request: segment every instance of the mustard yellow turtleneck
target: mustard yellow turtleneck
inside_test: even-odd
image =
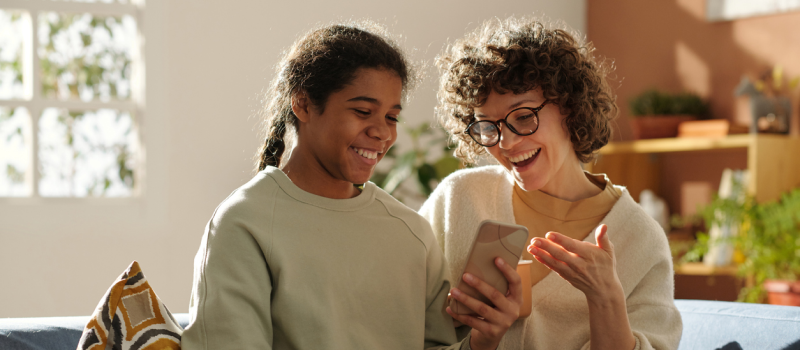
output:
[[[512,202],[516,223],[527,227],[529,231],[529,241],[535,237],[544,237],[547,232],[554,231],[578,240],[583,240],[591,233],[607,214],[622,194],[620,190],[615,188],[605,174],[591,174],[587,172],[585,174],[589,180],[603,191],[594,196],[572,202],[556,198],[537,190],[528,192],[524,190],[515,184],[512,196]],[[531,284],[534,285],[546,276],[550,271],[547,267],[535,260],[532,255],[526,251],[523,254],[523,259],[534,261],[531,267]]]

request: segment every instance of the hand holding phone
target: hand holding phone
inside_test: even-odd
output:
[[[460,277],[456,288],[451,289],[452,299],[446,311],[454,320],[472,328],[470,332],[470,346],[474,349],[496,349],[502,338],[521,313],[519,308],[524,304],[523,295],[531,291],[523,291],[521,277],[516,270],[521,252],[519,247],[523,246],[527,238],[527,230],[519,226],[490,221],[481,223],[466,266]],[[474,297],[467,294],[468,290]],[[459,313],[454,312],[458,307]],[[478,312],[473,314],[472,309]]]
[[[462,280],[464,273],[468,273],[490,285],[505,296],[508,290],[508,282],[503,274],[495,265],[495,261],[498,257],[503,259],[512,269],[516,269],[528,237],[528,230],[523,226],[488,220],[479,223],[478,231],[467,262],[459,280],[456,284],[456,288],[468,295],[492,307],[492,302],[480,292]],[[450,309],[455,313],[461,315],[476,315],[476,312],[472,310],[454,298],[450,299]]]

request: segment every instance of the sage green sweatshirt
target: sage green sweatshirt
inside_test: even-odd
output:
[[[428,222],[372,183],[367,183],[359,196],[349,199],[329,199],[300,190],[280,169],[268,167],[225,199],[216,210],[208,224],[195,260],[193,288],[190,305],[191,322],[182,335],[183,350],[268,349],[417,349],[446,346],[459,349],[451,319],[444,311],[445,299],[450,287],[442,255]]]

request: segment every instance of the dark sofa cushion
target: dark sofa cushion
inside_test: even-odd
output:
[[[16,318],[0,318],[0,350],[75,350],[84,329],[90,318],[89,316],[78,316],[76,317]],[[188,326],[190,316],[186,313],[172,314],[181,327]]]

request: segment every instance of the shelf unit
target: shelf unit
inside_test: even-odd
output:
[[[627,187],[634,199],[638,199],[641,191],[649,188],[661,196],[667,191],[676,189],[661,189],[662,158],[654,155],[667,153],[688,152],[720,152],[728,150],[739,150],[746,152],[748,175],[747,191],[760,202],[779,199],[781,193],[800,186],[800,138],[778,135],[752,134],[743,134],[717,138],[677,138],[641,140],[610,143],[600,150],[598,159],[595,163],[585,165],[586,170],[596,173],[606,173],[613,182]],[[734,301],[745,282],[735,276],[736,268],[732,266],[720,267],[709,267],[699,263],[689,263],[675,266],[675,298]]]
[[[600,156],[597,162],[584,165],[586,170],[596,173],[606,173],[615,184],[626,185],[636,200],[642,190],[648,188],[658,190],[660,178],[660,165],[658,160],[653,158],[653,154],[677,152],[710,152],[731,149],[745,149],[747,153],[747,167],[749,171],[748,192],[755,197],[758,202],[777,200],[784,191],[800,186],[800,138],[780,135],[754,134],[744,134],[717,138],[674,138],[641,140],[621,142],[611,142],[599,151]]]

